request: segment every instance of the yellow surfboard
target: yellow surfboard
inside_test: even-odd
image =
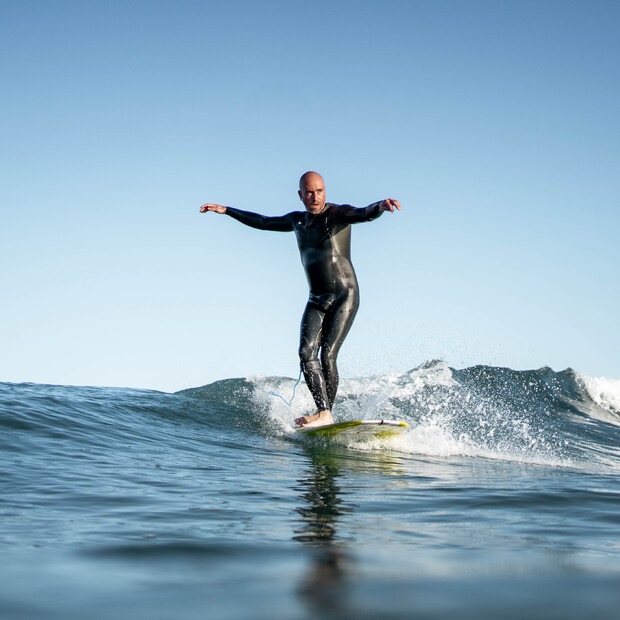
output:
[[[357,420],[316,427],[304,428],[296,428],[298,432],[310,437],[340,437],[353,440],[376,439],[381,439],[393,437],[399,435],[408,429],[408,424],[404,422],[383,420],[377,420],[365,421]]]

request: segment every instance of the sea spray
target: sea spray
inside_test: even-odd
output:
[[[580,435],[584,427],[617,420],[610,394],[613,382],[603,384],[590,381],[571,370],[556,372],[546,367],[531,371],[479,366],[457,370],[440,361],[429,361],[407,372],[356,378],[342,379],[334,411],[337,421],[360,419],[391,419],[406,421],[411,429],[405,436],[380,445],[413,453],[440,456],[465,456],[569,466],[577,460],[591,461],[614,451],[613,446],[590,448]],[[293,419],[312,409],[312,401],[306,389],[300,389],[291,408],[269,395],[270,390],[289,391],[294,384],[294,379],[261,377],[249,380],[253,387],[252,400],[255,409],[268,415],[278,426],[283,434],[292,434]],[[600,385],[607,390],[594,391]]]

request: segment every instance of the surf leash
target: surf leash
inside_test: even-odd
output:
[[[272,391],[269,392],[270,395],[275,396],[283,400],[289,407],[291,406],[295,396],[295,391],[301,380],[302,372],[300,371],[299,377],[293,389],[293,393],[291,398],[289,402],[282,396]]]

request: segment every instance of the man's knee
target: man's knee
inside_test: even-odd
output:
[[[322,371],[321,364],[317,358],[305,359],[300,356],[300,367],[304,375],[310,373],[310,374]]]
[[[298,352],[301,363],[304,364],[309,362],[312,360],[318,360],[317,353],[316,349],[310,344],[306,342],[301,342]]]

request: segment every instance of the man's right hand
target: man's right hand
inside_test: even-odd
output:
[[[220,214],[225,214],[227,207],[221,205],[208,203],[201,206],[200,210],[201,214],[210,211],[216,212]]]

